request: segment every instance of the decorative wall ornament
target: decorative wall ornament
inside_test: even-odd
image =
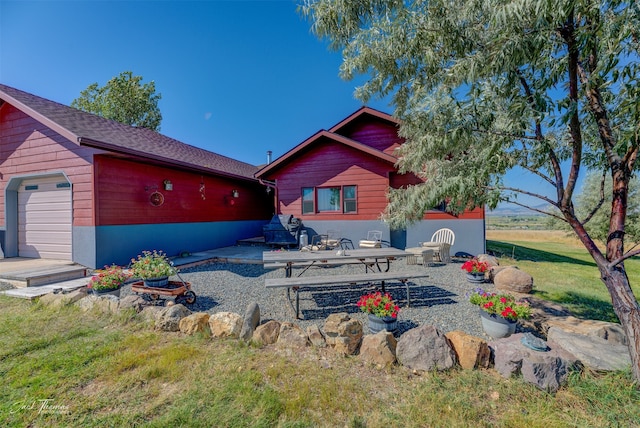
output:
[[[156,206],[161,206],[164,202],[164,198],[163,194],[157,191],[153,191],[155,192],[151,193],[149,198],[151,205]]]

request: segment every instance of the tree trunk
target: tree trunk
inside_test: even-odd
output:
[[[612,268],[599,266],[601,273],[601,278],[607,288],[612,299],[613,308],[621,323],[621,325],[626,334],[629,343],[628,347],[631,359],[631,367],[634,378],[640,387],[640,307],[631,289],[629,281],[623,266],[619,265]]]

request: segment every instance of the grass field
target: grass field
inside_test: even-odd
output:
[[[608,292],[601,280],[596,264],[578,240],[560,231],[528,230],[487,230],[487,250],[502,255],[501,264],[506,265],[514,264],[534,277],[534,293],[540,297],[561,303],[570,309],[578,316],[586,318],[617,322]],[[636,296],[640,295],[640,259],[636,257],[626,261],[625,265],[632,287]]]
[[[0,426],[5,427],[348,427],[629,427],[640,427],[640,393],[629,372],[601,374],[573,373],[567,386],[552,395],[516,379],[504,379],[492,370],[453,370],[443,373],[414,373],[398,366],[382,369],[361,362],[357,357],[341,357],[325,349],[309,348],[303,352],[272,347],[261,349],[233,340],[214,340],[203,335],[190,336],[158,332],[133,313],[110,316],[94,313],[83,313],[74,307],[54,309],[0,295]],[[606,296],[593,265],[578,247],[546,235],[523,235],[512,241],[491,233],[491,246],[511,255],[502,261],[511,262],[534,274],[536,294],[564,301],[580,295],[582,300],[569,303],[584,314],[599,314],[606,318]],[[629,264],[637,279],[637,261]],[[593,301],[605,306],[594,312]],[[574,282],[572,275],[584,275]]]

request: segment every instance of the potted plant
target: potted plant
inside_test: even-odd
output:
[[[131,259],[131,271],[133,276],[143,280],[145,286],[152,287],[164,287],[168,285],[168,277],[177,273],[176,269],[163,251],[152,250],[154,251],[143,251],[141,255],[138,255],[136,259]]]
[[[482,261],[480,261],[476,258],[474,258],[469,260],[462,264],[461,268],[467,272],[467,280],[472,283],[480,283],[484,282],[485,277],[485,273],[489,267],[489,263]]]
[[[382,330],[386,330],[392,333],[397,332],[397,318],[400,308],[394,303],[390,293],[383,293],[377,292],[361,296],[357,304],[361,311],[368,314],[369,326],[370,332],[374,334]]]
[[[130,278],[130,274],[124,271],[123,268],[114,264],[110,266],[105,266],[104,269],[94,271],[92,277],[87,286],[89,293],[98,295],[105,294],[115,295],[119,297],[120,293],[120,289],[125,282]]]
[[[531,311],[528,302],[516,301],[514,297],[508,294],[489,293],[478,287],[469,297],[470,303],[479,306],[483,328],[488,335],[494,338],[508,337],[515,332],[517,320],[521,318],[525,319],[529,318]]]

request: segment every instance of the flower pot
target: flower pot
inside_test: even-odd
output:
[[[485,278],[485,274],[484,272],[474,273],[469,273],[469,271],[466,275],[467,281],[471,283],[483,283]]]
[[[112,296],[120,297],[120,288],[116,289],[108,289],[100,290],[90,289],[90,294],[97,295],[95,296],[99,296],[114,295]]]
[[[382,330],[386,330],[389,332],[394,333],[397,331],[398,325],[397,319],[389,316],[385,317],[380,317],[372,314],[368,314],[368,321],[369,329],[371,334],[375,334]]]
[[[144,284],[144,286],[149,287],[164,287],[168,286],[169,281],[168,280],[168,276],[163,276],[165,277],[151,278],[147,278],[143,280]]]
[[[494,314],[490,314],[481,309],[480,312],[481,320],[483,328],[486,334],[495,339],[508,337],[515,332],[517,321],[506,319],[499,315]]]

